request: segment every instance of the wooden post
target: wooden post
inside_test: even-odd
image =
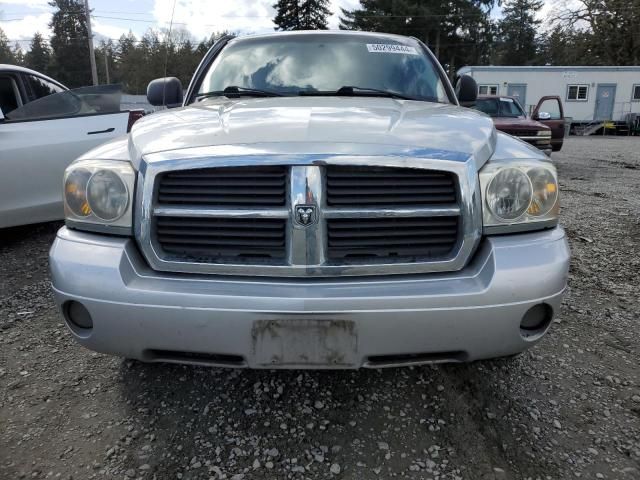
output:
[[[95,55],[92,34],[90,12],[88,0],[84,0],[85,6],[85,10],[87,25],[88,40],[90,61],[91,67],[92,81],[94,86],[98,85],[97,69],[95,59]]]

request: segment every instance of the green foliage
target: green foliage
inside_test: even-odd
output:
[[[51,75],[70,88],[83,86],[91,84],[91,74],[89,56],[87,26],[83,3],[79,0],[53,0],[48,4],[56,9],[49,24],[53,31],[50,42],[52,51],[50,70]]]
[[[25,57],[25,65],[34,70],[47,74],[48,72],[51,60],[51,52],[48,44],[40,33],[37,32],[34,36],[30,44],[30,48]]]
[[[293,30],[326,30],[328,27],[327,19],[331,14],[328,5],[330,0],[280,0],[272,7],[276,9],[276,15],[273,22],[277,25],[276,30],[290,31]]]
[[[570,46],[572,41],[579,41],[577,47],[585,56],[582,61],[595,65],[640,65],[640,0],[576,0],[566,6],[559,14],[554,23],[556,28],[566,35],[566,44]]]
[[[0,64],[4,63],[7,64],[15,64],[16,60],[15,53],[11,46],[8,38],[2,29],[0,27]]]
[[[342,9],[340,28],[345,29],[393,33],[417,37],[428,45],[452,75],[461,66],[468,64],[482,64],[488,61],[494,32],[489,13],[497,0],[361,0],[360,8],[350,11]]]
[[[463,65],[503,64],[514,65],[534,64],[543,65],[640,65],[640,0],[577,0],[567,3],[563,10],[554,10],[551,27],[543,30],[535,14],[541,7],[542,0],[506,0],[503,5],[503,17],[497,21],[490,19],[490,11],[500,0],[361,0],[360,7],[350,11],[342,9],[340,28],[395,33],[420,38],[431,48],[452,76]],[[170,32],[150,29],[139,39],[131,32],[116,41],[104,40],[95,46],[99,83],[106,83],[107,68],[110,83],[123,83],[126,93],[145,94],[149,80],[167,75],[178,77],[186,87],[199,62],[211,46],[222,34],[215,34],[197,44],[186,29],[178,28]],[[89,85],[91,81],[86,22],[83,0],[51,0],[50,5],[56,8],[51,23],[53,34],[48,43],[39,33],[35,34],[26,54],[9,40],[0,28],[0,63],[19,64],[50,75],[71,87]],[[329,0],[280,0],[273,6],[278,10],[274,21],[280,30],[326,29]]]
[[[598,65],[590,50],[591,34],[577,31],[570,27],[560,26],[556,26],[549,31],[540,35],[538,39],[538,50],[536,63],[539,65]]]
[[[506,0],[503,6],[503,16],[498,23],[499,38],[497,49],[499,63],[505,65],[526,65],[534,63],[536,57],[538,30],[541,23],[535,16],[545,3],[541,0]]]
[[[114,64],[110,69],[110,77],[111,83],[122,83],[126,92],[134,94],[145,94],[148,83],[153,79],[165,76],[165,65],[167,76],[174,76],[180,79],[183,85],[187,86],[198,64],[209,49],[224,33],[215,34],[196,45],[187,30],[179,29],[171,32],[160,32],[153,30],[148,30],[139,42],[131,32],[127,35],[123,35],[115,45],[110,46],[108,54]],[[104,63],[103,45],[99,48],[102,61]],[[100,82],[104,82],[104,77],[99,71]]]

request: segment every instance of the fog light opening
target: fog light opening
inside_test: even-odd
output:
[[[64,316],[71,329],[79,333],[86,333],[93,328],[93,321],[91,315],[84,305],[76,301],[69,301],[64,304],[63,310]]]
[[[540,335],[547,329],[553,317],[553,309],[550,305],[543,303],[532,307],[526,312],[521,321],[520,326],[521,335],[525,338],[529,338]]]

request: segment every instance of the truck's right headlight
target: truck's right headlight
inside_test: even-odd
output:
[[[497,162],[493,164],[489,163],[480,172],[480,181],[483,197],[483,224],[485,233],[505,233],[546,228],[556,225],[558,220],[559,206],[557,173],[555,167],[551,163],[535,161],[516,161],[512,162]]]
[[[132,229],[132,199],[135,183],[135,172],[128,162],[100,160],[83,160],[72,164],[66,169],[64,177],[64,196],[65,216],[67,224],[74,228],[121,234],[130,234]]]

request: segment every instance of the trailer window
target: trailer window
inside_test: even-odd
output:
[[[497,95],[498,93],[498,85],[479,85],[478,88],[478,94],[481,95]]]
[[[588,85],[568,85],[567,90],[567,101],[588,101]]]
[[[637,85],[633,85],[632,98],[633,101],[640,101],[640,84],[635,84]]]

